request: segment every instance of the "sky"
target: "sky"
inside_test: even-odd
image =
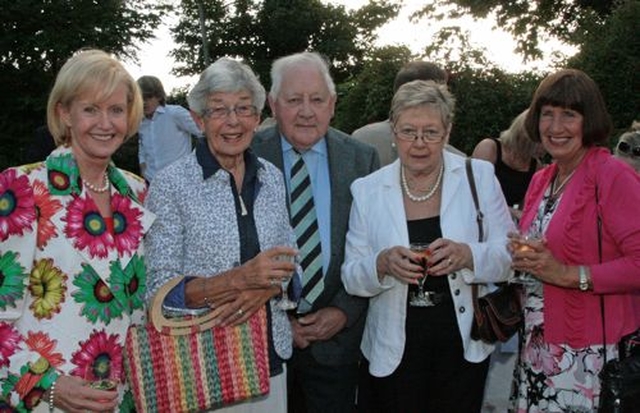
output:
[[[477,45],[487,49],[489,58],[505,70],[512,72],[517,72],[525,69],[532,70],[540,70],[548,66],[553,52],[558,51],[570,54],[570,49],[557,44],[545,44],[542,48],[547,58],[541,60],[524,64],[519,56],[514,53],[515,43],[507,33],[492,29],[493,23],[488,20],[477,22],[468,19],[463,23],[473,34],[471,40]],[[168,53],[175,45],[171,38],[167,22],[156,29],[156,39],[140,46],[140,51],[137,64],[131,63],[125,64],[135,79],[143,75],[150,75],[157,76],[163,83],[168,94],[175,88],[193,85],[197,80],[197,76],[185,77],[177,77],[169,73],[174,63]],[[407,44],[414,53],[419,53],[430,41],[432,35],[437,31],[437,25],[425,20],[417,23],[409,23],[409,15],[424,5],[424,0],[404,0],[400,15],[393,21],[388,23],[378,30],[378,46]],[[342,4],[349,8],[357,8],[367,3],[367,0],[323,0],[338,4]]]

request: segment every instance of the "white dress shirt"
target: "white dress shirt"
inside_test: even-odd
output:
[[[151,119],[144,117],[140,125],[139,132],[139,163],[146,166],[143,174],[146,180],[150,182],[158,171],[174,161],[191,152],[192,145],[191,136],[201,137],[202,133],[197,126],[188,110],[178,105],[158,106]]]

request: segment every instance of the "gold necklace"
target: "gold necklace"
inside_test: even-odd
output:
[[[401,181],[403,189],[408,198],[412,201],[417,202],[422,202],[427,200],[431,198],[435,194],[441,183],[444,169],[444,164],[442,163],[438,176],[434,185],[428,193],[422,196],[413,195],[410,191],[406,178],[404,171],[404,167],[401,165]]]
[[[559,194],[569,181],[573,175],[576,170],[575,168],[560,184],[557,188],[555,187],[558,179],[559,174],[557,173],[552,182],[551,187],[551,197],[554,198]]]

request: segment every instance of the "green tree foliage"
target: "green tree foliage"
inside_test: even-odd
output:
[[[543,0],[431,0],[426,2],[424,8],[416,13],[415,17],[427,17],[441,20],[445,18],[457,18],[469,14],[475,18],[495,17],[496,26],[510,33],[517,41],[517,50],[525,59],[541,57],[540,42],[550,37],[558,39],[568,44],[577,45],[583,44],[585,35],[598,27],[615,8],[619,0],[559,0],[555,1]]]
[[[580,52],[569,61],[569,65],[584,70],[597,82],[604,96],[615,126],[619,131],[626,130],[634,119],[640,119],[640,1],[625,1],[620,7],[616,9],[600,30],[589,35]]]
[[[396,74],[405,63],[413,59],[410,50],[405,46],[389,46],[372,51],[371,55],[364,58],[362,71],[338,86],[339,97],[334,122],[343,130],[350,133],[357,128],[369,123],[387,119],[393,94],[393,85]]]
[[[497,68],[493,68],[485,70],[466,68],[452,74],[449,81],[449,86],[456,99],[456,109],[450,143],[459,149],[469,154],[480,140],[489,137],[498,137],[501,131],[507,129],[511,122],[518,114],[529,106],[534,91],[541,79],[540,75],[531,73],[511,74]]]
[[[199,74],[205,66],[198,9],[199,1],[203,5],[205,30],[209,56],[212,62],[222,56],[235,56],[244,59],[260,76],[265,86],[269,88],[269,69],[274,59],[289,54],[306,50],[314,50],[330,58],[335,83],[341,83],[362,69],[362,60],[366,53],[373,48],[374,33],[376,29],[397,15],[399,6],[384,0],[372,0],[360,9],[349,11],[344,7],[325,3],[319,0],[181,0],[180,21],[171,31],[178,46],[171,53],[178,63],[175,72],[181,75]]]
[[[36,127],[46,123],[46,101],[57,72],[68,57],[80,48],[97,47],[115,54],[122,58],[134,60],[137,49],[133,44],[152,38],[154,30],[160,22],[160,12],[167,9],[161,4],[150,4],[144,0],[106,0],[102,1],[84,0],[67,1],[63,0],[0,0],[0,82],[3,92],[0,96],[0,128],[3,132],[3,137],[0,141],[0,169],[20,163],[23,146],[30,141]]]

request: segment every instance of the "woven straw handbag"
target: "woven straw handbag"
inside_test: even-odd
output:
[[[126,375],[133,393],[137,412],[198,412],[212,409],[267,394],[269,390],[269,374],[266,309],[263,305],[246,323],[233,327],[213,327],[217,312],[213,311],[203,315],[168,319],[163,315],[162,304],[169,291],[181,281],[182,277],[178,277],[161,287],[154,298],[149,311],[149,321],[144,325],[134,325],[129,328],[124,350],[124,363]]]

